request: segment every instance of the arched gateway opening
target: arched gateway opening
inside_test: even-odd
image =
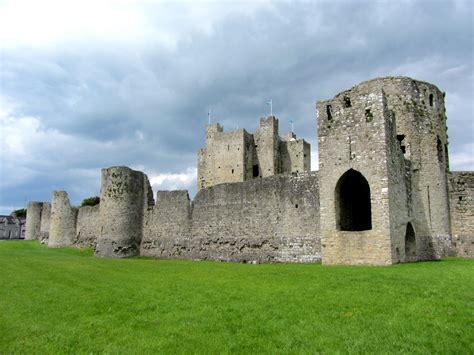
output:
[[[335,193],[336,203],[336,220],[338,230],[347,231],[360,231],[372,229],[371,218],[371,211],[370,188],[368,183],[362,174],[355,170],[351,169],[342,175],[336,185]]]
[[[405,239],[405,260],[408,262],[417,260],[416,249],[416,242],[415,233],[411,223],[408,223],[407,225]]]

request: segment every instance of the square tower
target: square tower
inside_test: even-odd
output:
[[[434,85],[404,77],[386,77],[367,81],[337,95],[333,99],[317,103],[321,189],[321,225],[323,263],[374,264],[384,264],[438,258],[449,254],[451,234],[447,177],[449,171],[444,94]]]
[[[322,259],[324,264],[363,264],[380,265],[391,264],[399,261],[394,255],[394,226],[406,223],[404,165],[396,139],[394,118],[388,108],[383,90],[364,86],[338,95],[334,99],[317,102],[317,114],[319,139],[320,189],[322,251]]]

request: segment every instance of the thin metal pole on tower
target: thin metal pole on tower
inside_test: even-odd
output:
[[[294,133],[294,121],[292,120],[290,120],[291,124],[291,132]]]
[[[267,103],[269,106],[270,104],[270,115],[273,116],[272,103],[272,99],[270,99]]]
[[[211,110],[209,107],[208,112],[208,124],[211,124]]]

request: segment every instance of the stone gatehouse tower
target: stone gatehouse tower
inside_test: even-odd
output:
[[[389,264],[399,262],[434,258],[445,253],[443,240],[451,236],[447,173],[449,169],[444,94],[433,85],[404,77],[389,77],[367,81],[337,95],[333,99],[317,103],[319,143],[321,232],[323,263],[374,264]]]

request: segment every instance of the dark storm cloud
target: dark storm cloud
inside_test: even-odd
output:
[[[25,129],[36,128],[37,154],[26,154],[20,162],[12,162],[13,157],[2,157],[2,164],[12,167],[19,163],[24,169],[23,179],[17,185],[9,178],[0,186],[1,206],[21,206],[26,191],[36,191],[35,199],[49,200],[51,189],[64,188],[71,192],[73,203],[98,191],[99,168],[114,165],[128,165],[142,169],[151,176],[168,173],[164,185],[196,165],[196,151],[204,142],[204,126],[207,120],[207,108],[211,107],[213,119],[223,123],[227,130],[242,126],[252,132],[258,125],[258,117],[268,113],[267,101],[272,97],[282,133],[290,129],[289,119],[296,120],[296,132],[316,146],[315,101],[332,97],[338,92],[375,76],[405,75],[434,83],[447,92],[448,120],[452,153],[463,155],[472,145],[472,74],[472,5],[468,2],[429,1],[381,2],[271,3],[260,6],[250,13],[223,11],[223,16],[212,16],[210,29],[179,31],[189,19],[178,14],[190,4],[166,5],[167,16],[165,25],[175,27],[177,33],[170,46],[164,45],[150,36],[135,43],[89,38],[44,48],[12,48],[4,50],[2,94],[17,104],[10,117],[36,117],[39,127],[26,120]],[[149,25],[160,27],[164,18],[148,3],[141,9]],[[193,5],[200,9],[211,5]],[[194,20],[206,21],[206,16]]]

